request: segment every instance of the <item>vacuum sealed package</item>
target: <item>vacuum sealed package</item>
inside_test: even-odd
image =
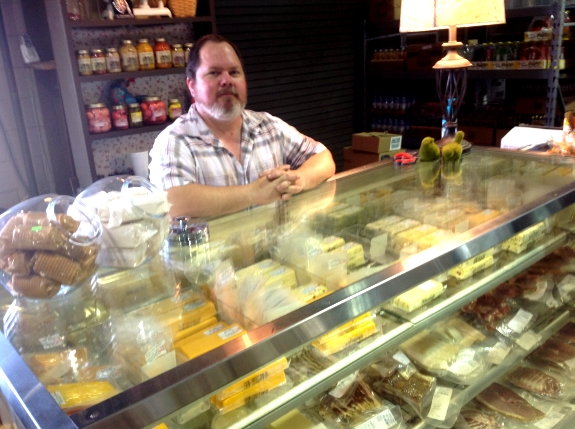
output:
[[[380,400],[356,373],[341,382],[333,389],[325,393],[320,397],[318,406],[309,411],[311,415],[318,423],[320,422],[330,428],[342,429],[367,427],[382,427],[390,429],[401,428],[403,421],[400,408],[388,402]]]
[[[48,299],[57,295],[61,296],[77,290],[83,285],[89,285],[98,267],[96,260],[100,251],[102,236],[102,225],[99,219],[90,208],[70,197],[49,194],[27,200],[9,209],[0,216],[0,266],[2,273],[0,280],[11,295],[37,299]]]
[[[467,405],[460,411],[460,415],[454,425],[454,429],[469,429],[473,428],[488,429],[502,429],[502,427],[499,423],[497,417],[475,407],[471,405]]]
[[[572,399],[575,395],[575,385],[573,381],[566,378],[559,372],[548,369],[544,369],[543,367],[526,362],[521,364],[507,373],[505,376],[505,380],[518,388],[526,390],[535,396],[545,399],[562,400],[562,401]]]
[[[304,347],[304,348],[290,358],[290,365],[286,372],[295,384],[298,384],[328,368],[336,362],[335,358],[331,356],[327,356],[313,346]]]
[[[103,178],[92,184],[75,199],[81,201],[92,208],[98,214],[104,227],[103,240],[103,248],[98,261],[103,266],[122,268],[132,268],[157,255],[169,231],[169,223],[168,216],[169,206],[165,192],[158,189],[147,180],[138,176],[115,176]]]
[[[562,371],[562,375],[575,379],[571,374],[575,368],[575,345],[562,342],[556,338],[551,337],[540,346],[535,349],[528,357],[529,361],[543,368],[552,368]]]
[[[512,339],[517,339],[532,326],[537,319],[537,315],[522,308],[513,308],[499,323],[496,328],[498,332]]]

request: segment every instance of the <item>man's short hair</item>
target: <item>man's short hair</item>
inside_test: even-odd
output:
[[[186,76],[194,82],[196,78],[196,72],[200,65],[200,52],[203,46],[208,42],[221,43],[228,43],[234,50],[240,61],[242,68],[244,67],[242,58],[236,45],[225,37],[218,34],[208,34],[203,36],[195,42],[193,48],[191,49],[186,67]]]

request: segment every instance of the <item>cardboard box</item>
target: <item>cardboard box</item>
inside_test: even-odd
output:
[[[471,143],[476,145],[493,146],[494,144],[494,128],[490,127],[474,126],[467,126],[464,125],[457,127],[465,133],[465,139]]]
[[[496,147],[501,147],[501,141],[503,137],[509,133],[510,129],[496,129],[495,134],[495,139],[494,143]]]
[[[416,44],[407,46],[407,58],[406,65],[408,71],[413,70],[431,70],[433,65],[442,58],[442,45],[438,42],[433,44]]]
[[[395,154],[400,152],[401,149],[396,150],[387,152],[379,153],[372,153],[368,152],[356,151],[350,146],[344,148],[343,163],[343,170],[345,171],[383,160],[388,158],[392,158]]]
[[[402,135],[388,133],[386,132],[364,132],[362,133],[357,133],[352,135],[352,146],[354,150],[373,153],[382,153],[401,149]]]

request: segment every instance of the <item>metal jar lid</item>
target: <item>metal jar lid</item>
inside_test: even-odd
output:
[[[124,110],[126,109],[125,105],[121,104],[117,105],[112,106],[112,110]]]
[[[155,38],[156,42],[165,42],[165,38],[156,38],[156,40]]]
[[[130,103],[129,102],[128,107],[133,108],[140,108],[140,107],[139,103]]]
[[[144,96],[144,101],[159,101],[160,99],[160,97],[154,96],[146,96],[145,98]]]
[[[123,40],[122,43],[125,44],[130,44],[131,46],[132,42],[131,40]]]
[[[83,55],[88,54],[88,50],[87,50],[81,49],[83,50],[78,50],[77,53],[79,55]]]
[[[183,48],[182,47],[182,45],[180,44],[176,44],[178,43],[174,44],[171,46],[175,49]]]
[[[94,53],[102,53],[102,49],[92,49],[91,52]]]
[[[141,43],[148,43],[148,39],[146,38],[142,38],[144,39],[139,39],[138,42]]]
[[[112,48],[107,48],[106,51],[109,52],[117,52],[117,48],[111,47]]]
[[[176,98],[172,98],[174,99],[170,99],[169,102],[170,104],[175,103],[180,103],[180,100]]]
[[[105,108],[106,106],[106,104],[104,103],[94,103],[86,105],[88,106],[86,107],[90,108]]]
[[[187,48],[191,48],[193,47],[193,43],[186,43],[183,45]]]

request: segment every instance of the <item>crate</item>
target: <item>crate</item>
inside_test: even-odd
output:
[[[195,17],[197,9],[197,0],[169,0],[168,5],[169,8],[172,12],[175,17]]]

